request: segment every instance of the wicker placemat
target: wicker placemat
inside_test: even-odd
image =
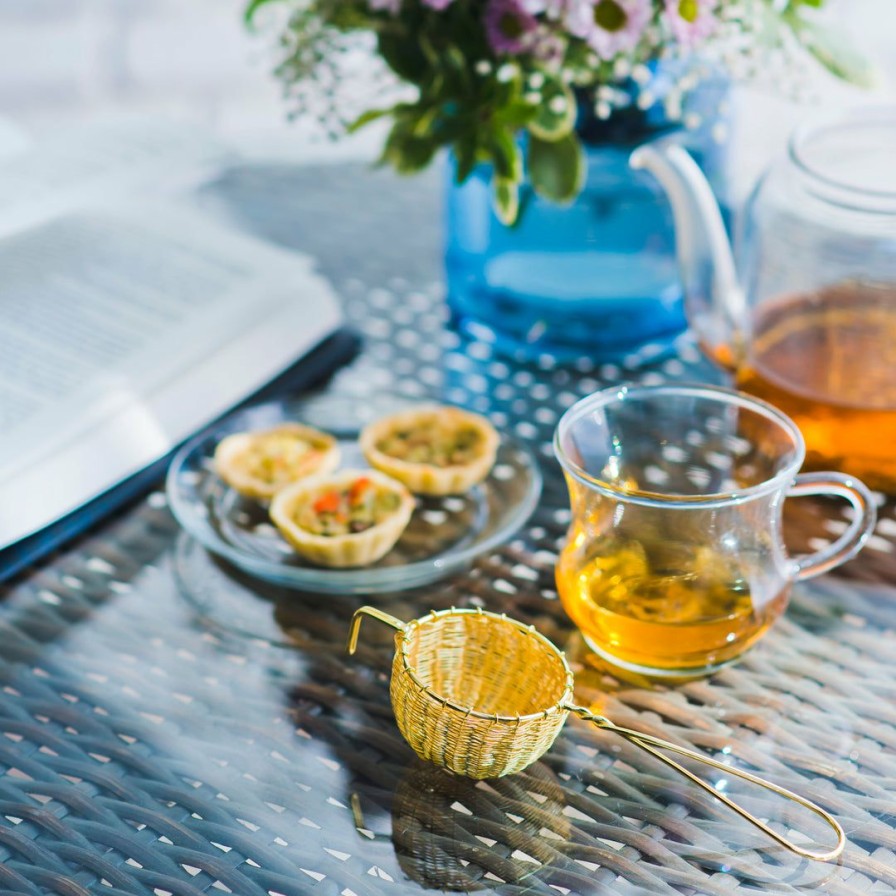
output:
[[[524,893],[668,894],[821,891],[835,893],[896,893],[896,588],[896,513],[886,504],[869,549],[841,573],[797,587],[788,614],[742,662],[706,679],[669,687],[615,678],[584,650],[555,597],[552,566],[568,520],[565,489],[547,444],[559,414],[580,396],[620,380],[692,379],[712,375],[687,338],[675,359],[644,368],[512,364],[446,330],[436,271],[418,258],[402,270],[393,240],[376,243],[376,261],[347,266],[345,252],[361,253],[355,222],[340,237],[334,211],[322,259],[367,340],[362,356],[327,387],[360,400],[382,388],[442,398],[488,413],[498,426],[540,447],[546,479],[544,500],[518,537],[458,576],[423,589],[375,598],[388,612],[408,620],[431,608],[483,606],[531,623],[567,651],[576,671],[577,699],[594,704],[616,721],[691,745],[797,789],[837,815],[851,840],[839,864],[808,863],[770,846],[761,835],[635,748],[572,718],[544,758],[516,777],[478,784],[437,773],[416,761],[396,730],[388,698],[391,634],[371,628],[356,658],[343,653],[348,621],[359,599],[308,595],[260,586],[218,565],[214,587],[229,589],[236,619],[201,619],[174,577],[176,528],[158,492],[9,589],[0,608],[0,890],[13,893],[241,894],[391,894],[428,888]],[[398,207],[428,214],[426,183],[382,181],[335,169],[289,173],[236,175],[220,188],[219,202],[250,190],[301,234],[340,189],[368,189],[380,215]],[[841,508],[807,500],[788,508],[788,537],[794,551],[816,545],[842,527]],[[718,776],[718,781],[782,831],[792,827],[826,836],[804,813]],[[412,230],[435,253],[413,215],[392,226]],[[400,280],[377,279],[379,263],[408,273]]]

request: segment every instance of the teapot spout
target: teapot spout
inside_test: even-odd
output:
[[[744,295],[739,283],[732,252],[719,207],[706,178],[695,161],[682,147],[670,142],[658,142],[638,147],[629,158],[632,168],[649,170],[663,188],[671,204],[675,224],[677,257],[684,288],[687,317],[704,350],[716,361],[728,367],[735,367],[740,352],[741,332],[745,311]]]

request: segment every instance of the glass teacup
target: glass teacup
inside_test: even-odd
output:
[[[651,675],[676,676],[707,673],[734,659],[756,642],[786,607],[793,582],[823,573],[855,555],[873,530],[876,515],[870,491],[857,479],[833,472],[797,474],[804,457],[804,442],[794,422],[770,405],[731,390],[699,385],[612,388],[575,403],[561,418],[555,436],[555,450],[567,478],[573,519],[555,574],[562,603],[592,649],[617,666]],[[811,556],[789,557],[782,541],[782,505],[787,496],[825,494],[845,498],[855,509],[849,525],[836,541]]]

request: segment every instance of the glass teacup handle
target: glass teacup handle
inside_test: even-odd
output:
[[[782,846],[803,857],[828,862],[841,854],[847,841],[842,826],[831,814],[810,800],[790,790],[751,773],[725,764],[706,755],[639,731],[620,726],[603,716],[595,714],[581,706],[567,705],[565,709],[602,729],[618,734],[664,763],[709,793]],[[832,828],[836,835],[836,844],[830,849],[810,849],[793,842],[772,828],[740,805],[660,750],[673,752],[742,779],[773,792],[802,806],[820,817]]]
[[[842,497],[850,503],[854,512],[847,528],[833,543],[814,553],[795,558],[796,569],[795,580],[803,580],[825,573],[855,556],[873,532],[877,516],[872,494],[864,483],[854,477],[834,472],[800,473],[787,493],[788,497],[823,495]]]

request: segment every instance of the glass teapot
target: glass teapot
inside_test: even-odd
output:
[[[706,180],[690,156],[678,146],[655,143],[637,148],[630,164],[650,171],[666,190],[675,216],[677,248],[689,320],[705,353],[734,372],[737,387],[774,403],[799,425],[807,444],[807,467],[840,469],[886,491],[896,491],[896,107],[854,111],[794,133],[785,155],[768,169],[748,202],[735,252],[729,245],[720,212]]]

